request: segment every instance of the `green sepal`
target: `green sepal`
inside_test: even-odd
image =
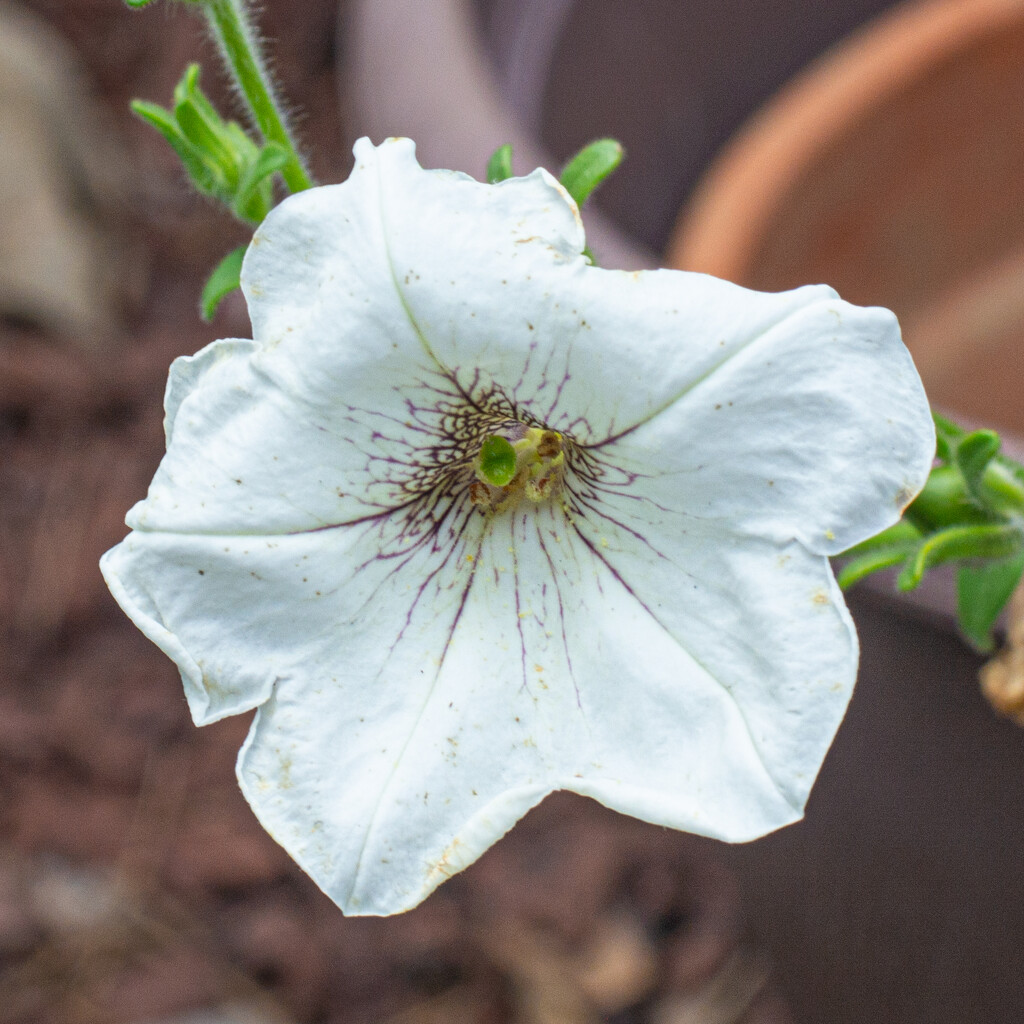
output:
[[[845,562],[836,576],[841,589],[846,590],[867,576],[900,564],[913,555],[923,538],[921,532],[904,518],[882,532],[844,551],[837,557]]]
[[[208,279],[202,291],[200,305],[202,318],[208,322],[212,319],[221,301],[229,294],[240,286],[240,273],[247,246],[242,245],[225,256],[215,268]]]
[[[863,541],[840,553],[836,558],[846,558],[859,556],[883,548],[889,548],[899,545],[914,549],[923,538],[922,532],[906,519],[902,518],[887,529]]]
[[[199,84],[201,70],[197,62],[188,65],[181,79],[175,87],[174,96],[175,103],[190,102],[195,106],[199,115],[209,122],[217,131],[221,130],[226,124],[203,92]]]
[[[199,66],[194,64],[188,67],[175,89],[173,112],[143,101],[132,102],[133,110],[162,134],[176,151],[196,189],[223,202],[237,218],[255,225],[265,218],[274,204],[272,176],[287,169],[294,157],[284,146],[270,141],[261,148],[248,136],[238,123],[222,119],[199,86]]]
[[[236,127],[233,132],[230,125],[221,118],[199,87],[199,65],[193,64],[188,66],[174,93],[174,116],[182,132],[195,148],[220,169],[229,196],[234,194],[238,187],[242,166],[255,156],[256,146]]]
[[[255,160],[246,167],[234,200],[233,209],[239,218],[258,224],[266,217],[273,205],[272,176],[283,168],[292,157],[284,147],[272,142],[266,144],[259,152]]]
[[[487,164],[486,171],[486,179],[489,184],[495,184],[513,176],[512,161],[512,144],[505,144],[494,151]]]
[[[133,112],[160,133],[175,151],[196,188],[205,194],[216,194],[220,192],[224,183],[219,168],[210,165],[204,160],[203,156],[182,132],[172,113],[156,104],[141,100],[133,100],[130,105]]]
[[[605,138],[590,143],[578,152],[568,163],[563,170],[560,179],[561,183],[573,198],[578,207],[582,206],[597,186],[620,165],[624,156],[624,149],[617,140]]]
[[[837,574],[837,581],[841,589],[845,591],[869,575],[904,563],[915,552],[915,545],[911,543],[902,543],[888,546],[881,546],[853,557],[845,563]]]
[[[874,571],[905,562],[896,584],[902,591],[916,588],[930,567],[957,561],[958,618],[965,637],[979,650],[991,651],[993,625],[1024,574],[1024,466],[1000,454],[1001,440],[992,430],[967,431],[934,411],[937,461],[922,492],[906,510],[900,523],[842,554],[846,560],[837,578],[844,589]]]
[[[897,580],[899,590],[912,590],[918,586],[927,570],[937,565],[956,560],[1004,558],[1019,553],[1024,537],[1018,527],[999,524],[953,526],[937,531],[920,543]]]
[[[956,525],[979,525],[992,522],[994,516],[972,498],[960,469],[955,465],[941,465],[933,468],[923,490],[905,511],[903,516],[924,533]]]
[[[936,455],[941,460],[947,462],[953,459],[955,451],[960,439],[965,435],[966,431],[953,422],[932,410],[932,416],[936,431]]]
[[[504,487],[514,478],[517,467],[517,456],[513,445],[504,437],[492,435],[483,440],[479,460],[479,473],[485,481],[495,486]]]
[[[977,430],[963,437],[956,446],[954,459],[962,474],[969,493],[979,501],[984,501],[984,494],[982,480],[988,466],[1000,450],[1001,442],[998,434],[990,430]]]
[[[967,638],[975,648],[984,653],[991,652],[995,646],[992,634],[995,623],[1024,573],[1024,549],[1007,558],[980,564],[970,564],[957,567],[957,608],[960,627]]]
[[[999,513],[1019,518],[1024,515],[1024,468],[1014,461],[998,454],[986,466],[979,485],[983,500],[988,507]]]
[[[239,173],[237,163],[218,136],[198,113],[194,106],[186,102],[176,105],[174,112],[176,120],[184,136],[219,172],[217,176],[222,184],[217,192],[232,193],[237,186]]]
[[[998,433],[990,430],[966,431],[938,414],[933,413],[936,429],[938,458],[949,464],[933,470],[925,489],[931,488],[932,494],[923,496],[925,500],[912,513],[920,513],[927,504],[932,518],[938,524],[947,524],[953,521],[972,521],[972,515],[963,504],[974,505],[973,521],[1024,515],[1024,468],[1014,461],[999,454],[1001,443]],[[962,494],[957,499],[950,490],[958,473],[963,479]]]

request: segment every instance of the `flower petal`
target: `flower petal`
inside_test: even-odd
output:
[[[235,534],[292,532],[351,522],[406,503],[418,492],[425,472],[452,458],[451,436],[466,408],[466,398],[424,345],[395,285],[382,220],[377,150],[364,143],[356,149],[364,158],[345,184],[304,191],[278,206],[257,232],[244,263],[242,278],[254,327],[254,341],[217,342],[196,355],[174,361],[166,395],[168,451],[145,499],[131,512],[128,522],[135,529]],[[394,151],[412,150],[412,143],[395,141]]]
[[[807,770],[812,780],[838,720],[834,711],[808,714],[797,753],[786,764],[770,762],[752,730],[749,709],[723,683],[722,658],[700,656],[735,638],[729,630],[711,630],[704,647],[689,647],[679,639],[688,635],[661,608],[693,583],[690,574],[680,573],[653,598],[633,588],[597,537],[594,541],[558,508],[550,505],[539,510],[533,528],[514,528],[503,560],[503,525],[496,522],[491,556],[507,581],[503,604],[486,609],[493,633],[503,638],[502,648],[522,657],[522,670],[508,680],[532,697],[526,713],[519,712],[548,767],[551,788],[571,789],[642,819],[732,841],[750,839],[797,819],[803,807],[779,782],[789,770]],[[823,630],[811,629],[820,668],[828,663],[846,686],[834,704],[844,709],[856,666],[856,642],[843,607]],[[783,593],[758,625],[768,623],[785,631],[784,654],[796,651],[802,634]],[[773,700],[764,700],[779,716],[764,723],[771,732],[794,725]],[[797,662],[798,690],[807,701],[804,665]],[[638,575],[645,571],[643,559],[626,560]],[[485,543],[480,558],[485,572],[488,547]],[[634,552],[635,538],[619,537]],[[824,740],[817,732],[822,726],[830,731]],[[814,565],[816,579],[822,576],[822,565]]]
[[[467,409],[509,417],[516,412],[503,391],[468,367],[463,382],[426,340],[402,293],[391,254],[393,217],[388,210],[426,182],[435,182],[466,200],[466,217],[457,210],[442,242],[455,247],[455,274],[479,256],[469,244],[459,249],[459,232],[509,234],[509,224],[528,224],[578,250],[583,239],[575,209],[544,171],[516,181],[515,187],[494,188],[448,172],[427,172],[417,166],[409,140],[391,140],[375,150],[365,139],[356,146],[357,164],[348,182],[295,194],[274,210],[256,233],[243,265],[242,280],[254,329],[254,341],[217,342],[195,356],[177,360],[172,367],[166,397],[168,451],[146,497],[128,516],[133,529],[235,534],[292,532],[351,522],[407,503],[426,472],[453,458],[452,436],[461,430]],[[398,234],[420,233],[428,250],[437,226],[425,212],[398,223]],[[520,375],[529,354],[511,353]],[[492,285],[503,254],[491,253]],[[446,336],[459,325],[454,310]]]
[[[467,401],[478,406],[500,397],[503,410],[570,433],[583,443],[602,443],[678,407],[681,396],[727,388],[732,364],[749,366],[748,346],[762,357],[761,371],[772,373],[768,350],[810,361],[825,347],[824,385],[848,376],[847,395],[869,379],[877,408],[905,391],[913,371],[906,353],[895,377],[873,369],[872,358],[896,350],[891,326],[815,287],[777,295],[755,293],[703,276],[660,271],[630,274],[587,267],[573,253],[582,240],[573,206],[544,172],[491,187],[458,175],[419,169],[408,140],[392,140],[376,150],[363,141],[357,148],[358,165],[347,183],[294,195],[273,212],[255,238],[243,271],[257,342],[220,343],[171,369],[168,426],[177,435],[145,501],[133,511],[130,524],[139,528],[226,532],[288,532],[347,522],[403,503],[423,464],[437,463],[452,418]],[[929,430],[916,401],[903,410],[903,455]],[[912,472],[891,489],[890,500],[911,494]],[[736,421],[719,446],[726,449],[749,424]],[[859,436],[837,413],[831,420],[849,439]],[[876,423],[871,452],[890,444]],[[840,346],[808,337],[813,332],[842,341]],[[846,351],[854,335],[862,342],[860,353]],[[879,327],[887,337],[878,345],[870,334]]]
[[[547,658],[557,612],[553,590],[533,565],[534,613],[522,619],[516,535],[536,533],[532,506],[522,515],[485,519],[464,498],[436,511],[436,529],[410,530],[399,513],[352,526],[273,537],[198,535],[136,531],[104,557],[103,570],[118,600],[144,632],[177,661],[197,725],[258,706],[258,713],[238,764],[239,781],[258,818],[338,904],[349,913],[392,913],[412,907],[449,876],[475,859],[551,789],[564,770],[552,754],[562,712],[549,701],[542,706],[547,728],[538,733],[536,691],[546,685],[528,657],[543,657],[555,678],[568,678],[564,666]],[[577,700],[572,685],[559,691],[562,704]]]
[[[782,586],[767,569],[777,553],[773,546],[710,545],[695,562],[696,571],[721,571],[722,579],[694,594],[694,573],[672,566],[649,578],[647,553],[632,535],[607,531],[619,548],[550,504],[517,525],[495,521],[478,559],[485,579],[490,559],[504,585],[491,602],[475,601],[507,661],[502,679],[532,700],[517,712],[547,767],[551,788],[571,789],[645,820],[733,841],[750,839],[796,820],[849,697],[858,657],[851,621],[832,583],[827,607],[813,600],[808,585],[830,587],[828,563],[797,550]],[[765,591],[771,592],[765,609],[755,611],[750,635],[744,630],[745,600],[764,603]],[[746,660],[763,628],[772,631],[753,667]],[[702,617],[688,615],[691,597],[702,605]],[[790,785],[792,772],[802,780]]]
[[[577,718],[577,695],[567,672],[557,592],[547,581],[551,570],[537,538],[539,511],[529,508],[491,520],[472,557],[459,556],[460,571],[470,573],[473,583],[444,635],[437,628],[409,640],[406,664],[392,657],[379,667],[363,650],[353,659],[351,643],[338,654],[337,675],[328,687],[283,679],[260,712],[238,761],[239,781],[261,821],[348,914],[394,913],[415,906],[443,881],[476,859],[549,791],[586,750],[564,726]],[[401,603],[401,587],[390,598]]]
[[[377,672],[386,660],[391,674],[416,680],[423,671],[421,660],[411,667],[403,657],[412,636],[422,634],[421,646],[435,659],[443,650],[449,628],[471,579],[470,566],[460,557],[478,545],[483,522],[463,495],[443,496],[394,514],[372,517],[355,525],[279,536],[196,534],[136,531],[105,555],[100,565],[116,598],[140,628],[178,664],[195,721],[202,724],[261,705],[283,679],[309,680],[309,686],[323,685],[323,675],[351,674],[353,665]],[[373,698],[389,709],[402,696],[402,684],[382,696],[374,683]]]
[[[598,721],[616,724],[607,735],[610,762],[634,762],[634,791],[629,801],[614,796],[617,788],[599,780],[581,790],[634,816],[734,841],[753,838],[799,817],[821,763],[842,718],[853,688],[859,659],[855,631],[827,561],[794,541],[787,545],[731,535],[712,524],[689,523],[675,531],[653,528],[643,537],[617,522],[611,509],[604,518],[574,519],[574,529],[630,600],[621,599],[637,623],[627,635],[606,596],[600,607],[606,641],[625,673],[646,646],[635,637],[660,634],[678,650],[654,663],[664,671],[641,670],[642,683],[632,685],[632,705],[602,709]],[[676,766],[688,755],[674,752],[672,736],[684,749],[703,744],[714,765],[713,782],[729,790],[710,799],[699,791],[691,807],[692,821],[670,816],[669,808],[691,797],[693,783],[666,785],[650,751],[672,752]],[[706,680],[718,691],[707,696],[739,713],[743,734],[696,722],[686,707]],[[634,742],[621,741],[632,706]],[[679,705],[672,714],[664,709],[673,699]],[[676,779],[694,775],[691,767]],[[583,645],[584,654],[600,646]]]
[[[934,428],[919,377],[901,340],[895,317],[886,310],[859,308],[831,298],[801,308],[737,354],[655,416],[593,453],[610,470],[593,492],[598,507],[613,505],[643,530],[665,518],[664,510],[674,510],[685,519],[720,523],[730,529],[785,545],[795,538],[816,554],[836,554],[893,524],[927,479],[934,450]],[[682,521],[665,530],[686,528]]]
[[[235,535],[285,534],[361,521],[405,505],[431,487],[435,470],[457,459],[460,451],[450,436],[450,422],[464,413],[465,400],[448,380],[435,369],[407,358],[395,367],[384,357],[375,371],[360,363],[334,390],[324,388],[325,366],[318,382],[286,380],[275,359],[252,342],[221,341],[173,363],[167,389],[165,427],[169,446],[145,499],[129,512],[128,525],[139,530]],[[344,358],[339,354],[337,372],[343,375]]]
[[[801,652],[778,697],[757,695],[749,708],[714,673],[723,663],[702,664],[624,582],[614,568],[570,528],[560,510],[550,505],[492,519],[472,562],[473,583],[441,655],[428,660],[440,664],[428,687],[408,683],[414,660],[393,676],[390,663],[368,678],[365,655],[342,662],[330,685],[304,686],[299,679],[280,679],[271,700],[262,706],[238,763],[241,785],[264,825],[348,913],[394,913],[417,904],[447,877],[467,866],[548,792],[559,787],[576,790],[646,820],[733,840],[751,838],[795,820],[848,695],[856,662],[856,641],[841,605],[813,609],[821,626],[804,646],[784,594],[756,625],[780,628],[783,635],[764,657]],[[770,762],[776,732],[795,730],[786,763]],[[806,771],[806,787],[795,797],[775,776]],[[832,688],[813,673],[829,672],[844,685]],[[809,574],[818,581],[827,572],[816,559]],[[803,718],[783,702],[796,693]],[[763,725],[773,734],[758,743],[753,733]],[[766,685],[779,683],[777,663]],[[733,680],[743,696],[746,675]],[[388,713],[376,713],[383,698]],[[401,692],[397,708],[389,696]]]

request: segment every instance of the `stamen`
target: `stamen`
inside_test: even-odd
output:
[[[562,435],[552,430],[515,423],[511,425],[512,429],[489,435],[483,442],[474,464],[475,478],[470,487],[470,501],[484,512],[497,512],[513,506],[523,498],[538,503],[547,500],[560,491],[565,461]]]

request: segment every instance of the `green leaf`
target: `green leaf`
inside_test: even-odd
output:
[[[289,152],[277,143],[267,143],[245,170],[241,179],[234,202],[235,213],[241,218],[258,224],[265,218],[272,205],[271,176],[282,169],[291,159]]]
[[[512,163],[512,144],[505,144],[497,149],[489,159],[486,170],[486,179],[489,184],[495,184],[513,176]]]
[[[150,4],[154,0],[125,0],[127,6],[136,9],[140,9]]]
[[[251,139],[237,122],[233,121],[223,122],[223,128],[225,144],[229,146],[233,151],[241,155],[242,163],[248,164],[257,158],[259,151],[259,146]],[[276,142],[267,144],[277,146]]]
[[[996,621],[1024,574],[1024,550],[1008,558],[977,565],[962,565],[957,572],[957,592],[958,614],[961,629],[973,645],[982,652],[990,652],[994,646],[992,631]]]
[[[240,286],[240,273],[247,246],[243,245],[234,250],[224,257],[212,272],[203,289],[200,304],[202,317],[207,322],[212,319],[221,301],[231,292]]]
[[[187,142],[171,112],[157,104],[142,100],[135,99],[130,102],[130,108],[136,115],[154,128],[173,145],[177,142]]]
[[[974,498],[988,510],[997,515],[1021,516],[1024,512],[1024,468],[1010,459],[999,456],[1001,441],[997,433],[990,430],[978,430],[964,436],[956,447],[955,460],[963,475],[967,487]]]
[[[1001,440],[996,432],[989,430],[978,430],[964,436],[958,443],[955,453],[955,460],[962,473],[968,490],[977,499],[983,501],[982,479],[986,469],[998,453],[1001,446]]]
[[[919,546],[899,577],[897,584],[900,590],[911,590],[918,586],[928,568],[955,560],[1004,558],[1018,553],[1021,549],[1024,537],[1018,527],[1001,525],[973,525],[953,526],[939,531],[926,538]]]
[[[624,156],[624,150],[617,140],[607,138],[594,141],[583,148],[571,159],[562,172],[560,181],[575,201],[578,207],[582,206],[596,187],[619,166]]]
[[[229,193],[233,192],[237,185],[238,177],[238,168],[233,156],[192,105],[187,102],[176,106],[174,111],[176,120],[184,135],[197,151],[203,154],[207,163],[217,166],[220,171],[219,177],[224,183],[224,190]]]
[[[511,443],[503,437],[493,435],[486,438],[482,444],[479,462],[479,472],[485,481],[495,486],[502,487],[511,482],[515,475],[517,466],[517,459],[515,450]]]
[[[296,158],[285,146],[271,142],[261,149],[235,121],[224,121],[202,91],[199,82],[200,68],[193,63],[185,71],[175,88],[173,112],[153,104],[137,101],[132,105],[137,114],[158,130],[174,148],[198,190],[223,202],[236,217],[252,224],[261,222],[273,206],[274,195],[271,177],[275,172],[284,172]]]

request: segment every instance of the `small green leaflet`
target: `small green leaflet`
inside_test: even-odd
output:
[[[1018,584],[1024,571],[1024,550],[1006,559],[984,563],[961,565],[957,571],[957,592],[958,614],[962,630],[973,645],[982,652],[991,652],[994,647],[992,632],[995,622]]]
[[[565,167],[560,178],[561,183],[573,198],[578,207],[582,206],[595,188],[617,168],[623,160],[624,152],[622,145],[616,139],[604,138],[590,143],[578,152]]]
[[[512,144],[505,144],[497,149],[489,159],[486,171],[486,179],[489,184],[495,184],[513,176],[512,163]]]
[[[203,319],[208,322],[213,318],[217,308],[224,297],[240,286],[240,273],[247,246],[243,245],[234,250],[224,257],[211,274],[202,291],[200,307]]]

